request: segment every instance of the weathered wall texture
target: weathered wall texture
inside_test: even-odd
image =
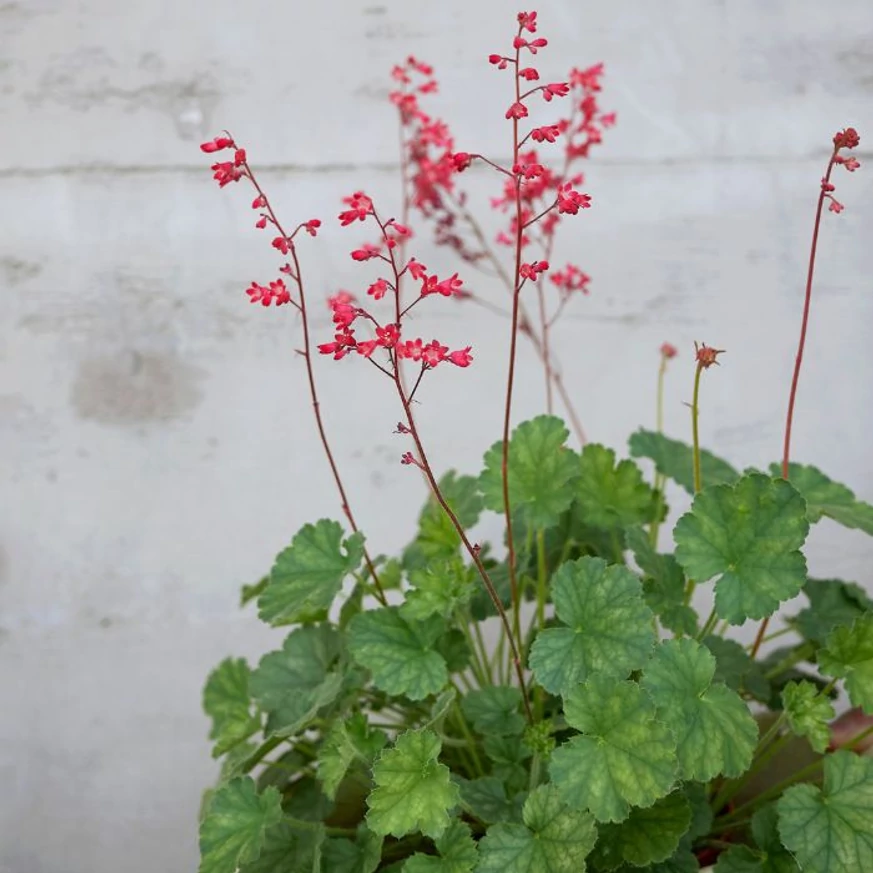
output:
[[[230,651],[252,656],[279,639],[236,610],[238,585],[256,579],[303,521],[338,511],[314,434],[295,348],[300,334],[290,313],[248,306],[242,290],[252,278],[269,279],[276,265],[263,238],[252,231],[243,190],[216,191],[196,144],[226,125],[244,140],[284,212],[296,218],[335,215],[340,196],[362,186],[387,203],[396,203],[394,115],[386,104],[386,72],[408,51],[437,63],[443,87],[434,109],[455,124],[460,147],[506,156],[505,85],[483,58],[508,42],[515,6],[502,0],[277,1],[13,0],[0,3],[0,285],[3,317],[0,328],[0,870],[7,873],[181,873],[196,868],[195,819],[200,790],[213,776],[198,698],[207,669]],[[556,333],[564,366],[591,436],[620,446],[638,424],[651,424],[656,348],[667,338],[683,350],[668,384],[668,430],[686,436],[692,340],[729,349],[721,368],[706,375],[704,441],[738,464],[761,464],[777,458],[814,203],[832,132],[850,122],[873,137],[873,7],[869,1],[630,0],[620,3],[545,0],[539,4],[543,32],[554,41],[541,63],[556,72],[603,59],[610,70],[603,102],[619,111],[619,123],[588,172],[597,207],[568,226],[561,255],[576,257],[594,277],[593,294],[575,305]],[[846,212],[825,221],[814,317],[798,410],[795,451],[873,500],[871,330],[873,326],[873,165],[837,177]],[[361,367],[319,363],[329,426],[375,551],[396,548],[412,529],[422,483],[399,464],[393,401]],[[476,345],[475,367],[433,376],[420,410],[437,465],[473,470],[497,433],[507,331],[482,309],[434,305],[432,323],[443,338]],[[872,542],[822,524],[813,536],[812,567],[871,584]],[[345,252],[360,234],[340,234],[333,222],[306,254],[317,293],[362,281]],[[524,351],[518,417],[540,409],[541,376]],[[473,184],[484,203],[492,180],[480,173]],[[449,264],[425,245],[424,262]],[[484,294],[503,293],[477,280]]]

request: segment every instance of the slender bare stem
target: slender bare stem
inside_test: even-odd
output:
[[[784,436],[782,464],[782,477],[787,480],[789,475],[790,449],[793,419],[797,390],[805,345],[811,304],[811,298],[818,239],[824,204],[827,193],[824,185],[829,182],[839,148],[836,144],[832,153],[818,198],[809,258],[801,327],[790,390]],[[756,656],[763,642],[769,623],[769,616],[761,622],[751,650],[752,658]]]
[[[520,600],[516,564],[516,557],[509,487],[509,452],[512,398],[513,394],[519,319],[519,300],[522,283],[521,270],[523,237],[524,233],[520,175],[516,173],[514,177],[516,220],[515,258],[509,356],[503,428],[501,466],[504,509],[508,550],[508,567],[516,642],[521,645],[520,611]],[[518,118],[512,118],[513,141],[513,167],[518,163],[519,138]],[[515,48],[514,78],[516,103],[520,101],[519,62],[520,48]],[[519,36],[523,30],[519,27]]]

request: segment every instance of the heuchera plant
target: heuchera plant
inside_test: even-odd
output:
[[[282,224],[244,151],[227,132],[201,147],[222,157],[212,168],[220,187],[241,181],[251,186],[256,220],[283,259],[277,277],[247,289],[252,303],[296,309],[303,331],[302,355],[318,432],[339,497],[342,521],[323,519],[300,529],[264,579],[242,591],[270,626],[292,626],[282,646],[252,667],[240,658],[225,659],[210,675],[203,695],[222,776],[205,798],[200,829],[201,873],[320,871],[434,873],[569,873],[643,870],[682,873],[715,862],[718,873],[858,873],[873,870],[873,758],[863,756],[873,729],[873,602],[852,582],[809,578],[802,549],[810,527],[824,517],[873,535],[873,508],[816,468],[790,462],[791,426],[810,307],[818,232],[824,209],[839,213],[833,173],[857,170],[855,130],[837,132],[818,196],[799,347],[792,381],[781,464],[742,473],[699,446],[697,421],[704,372],[720,362],[721,349],[697,344],[693,358],[690,445],[662,434],[664,373],[678,351],[666,342],[659,353],[657,427],[633,434],[629,454],[655,464],[651,485],[636,462],[586,440],[549,340],[551,325],[590,285],[580,265],[551,266],[557,229],[592,206],[578,167],[616,119],[599,107],[602,65],[549,82],[536,67],[546,46],[534,12],[522,12],[509,48],[488,58],[507,88],[505,119],[511,164],[457,149],[449,129],[421,107],[437,86],[430,67],[412,57],[392,71],[401,134],[402,204],[398,218],[361,190],[344,199],[339,223],[370,236],[350,253],[362,266],[359,291],[331,296],[332,332],[315,338],[303,265],[320,219]],[[409,253],[414,227],[426,228],[470,270],[487,270],[506,285],[508,361],[502,434],[473,475],[435,469],[414,412],[435,372],[475,365],[472,346],[452,348],[414,328],[409,315],[460,300],[500,308],[468,290],[458,273],[436,273]],[[400,463],[419,469],[430,491],[413,542],[396,558],[371,554],[354,509],[365,497],[347,494],[320,412],[314,365],[320,356],[367,368],[396,396]],[[544,367],[546,414],[511,427],[518,337],[531,341]],[[496,176],[494,205],[506,224],[492,244],[471,210],[461,177],[474,162]],[[660,551],[667,479],[694,496],[673,530],[674,552]],[[470,531],[486,511],[503,517],[503,543],[478,542]],[[714,609],[701,619],[692,605],[695,587],[714,584]],[[810,603],[769,630],[772,615],[801,593]],[[843,691],[854,708],[835,722],[835,698]],[[734,632],[749,622],[756,628],[752,645],[739,643]],[[559,116],[539,127],[528,118],[542,108]],[[554,394],[563,405],[575,437],[553,411]]]

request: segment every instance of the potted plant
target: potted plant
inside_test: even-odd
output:
[[[303,330],[302,364],[340,515],[301,527],[261,581],[242,590],[264,623],[289,629],[282,645],[254,666],[231,656],[211,672],[203,695],[222,775],[204,799],[200,827],[201,873],[392,870],[407,873],[628,873],[633,870],[684,873],[712,863],[720,873],[873,871],[873,760],[861,754],[870,742],[873,707],[873,604],[861,588],[848,582],[809,578],[802,549],[809,530],[822,516],[873,535],[873,508],[816,468],[791,461],[790,441],[822,213],[843,211],[834,194],[836,173],[857,170],[855,130],[837,132],[819,191],[800,342],[790,394],[781,462],[742,472],[699,446],[697,422],[706,371],[719,363],[720,349],[696,344],[689,373],[691,441],[666,437],[661,426],[663,380],[677,349],[665,343],[660,354],[657,427],[632,434],[629,458],[586,440],[548,337],[555,320],[589,285],[580,266],[550,264],[557,230],[592,205],[576,171],[616,118],[599,106],[603,66],[575,70],[558,82],[542,78],[538,66],[547,42],[539,33],[536,13],[521,12],[506,49],[488,59],[507,84],[505,119],[511,164],[457,149],[447,126],[422,108],[435,85],[432,68],[412,57],[392,71],[402,142],[403,204],[398,219],[361,190],[344,199],[339,223],[368,230],[372,241],[350,252],[362,266],[361,291],[329,298],[333,329],[317,337],[305,275],[306,255],[322,221],[304,216],[284,225],[243,148],[227,132],[204,144],[221,188],[238,181],[251,187],[256,227],[265,230],[283,261],[274,279],[246,290],[251,302],[295,310]],[[474,350],[423,337],[410,317],[457,300],[495,305],[471,293],[459,275],[432,272],[412,253],[412,227],[428,229],[471,270],[485,266],[507,286],[507,365],[504,416],[480,469],[461,473],[434,466],[415,412],[431,381],[474,364]],[[320,412],[315,363],[323,356],[396,396],[398,461],[420,475],[429,492],[413,539],[398,556],[375,555],[367,541],[364,496],[348,494]],[[514,425],[512,409],[518,341],[531,342],[543,366],[547,411]],[[493,246],[471,210],[461,175],[475,162],[494,172],[506,225]],[[668,481],[694,495],[665,545]],[[503,539],[489,544],[471,533],[485,512],[502,518]],[[563,106],[561,117],[538,127],[528,122],[531,112]],[[698,615],[693,594],[715,587],[711,613]],[[855,709],[835,723],[835,697],[843,691]],[[772,624],[781,607],[799,594],[810,602]],[[737,641],[740,626],[756,628],[750,645]],[[634,458],[654,468],[650,482]]]

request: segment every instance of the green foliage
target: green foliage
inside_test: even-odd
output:
[[[576,486],[576,496],[580,518],[589,526],[610,530],[618,530],[652,520],[656,510],[655,496],[651,488],[644,482],[641,471],[633,461],[623,460],[616,464],[614,451],[598,444],[588,444],[582,452],[579,463],[579,477]]]
[[[202,873],[694,873],[704,852],[718,845],[717,873],[846,873],[873,868],[873,775],[868,760],[829,750],[838,692],[873,714],[873,600],[855,583],[807,578],[802,548],[810,524],[825,516],[864,530],[865,504],[812,468],[792,466],[792,483],[753,472],[742,475],[713,455],[702,454],[704,487],[674,528],[675,552],[666,545],[663,501],[634,464],[595,444],[574,453],[559,419],[544,416],[517,426],[510,445],[510,490],[515,522],[516,585],[521,606],[516,643],[527,686],[521,690],[504,628],[471,557],[436,499],[428,498],[402,559],[380,555],[373,559],[391,605],[381,603],[362,564],[363,539],[326,520],[302,528],[266,579],[244,591],[268,625],[293,624],[280,648],[264,655],[254,670],[241,658],[226,658],[209,675],[202,698],[222,773],[201,807]],[[466,530],[479,521],[482,508],[503,509],[500,443],[488,451],[481,475],[446,474],[439,487]],[[653,459],[659,472],[692,491],[692,449],[660,435],[641,430],[630,439],[633,456]],[[751,653],[755,624],[736,634],[728,625],[760,620],[802,590],[809,606],[769,628],[787,644],[760,657]],[[477,553],[513,626],[510,576],[504,542],[479,541]],[[816,758],[797,780],[769,774],[795,736],[805,738]],[[715,579],[715,613],[704,620],[694,607],[694,588]]]
[[[681,517],[675,528],[676,556],[688,575],[701,582],[719,576],[716,585],[716,608],[718,615],[734,624],[740,624],[749,618],[762,619],[772,614],[781,602],[793,597],[801,590],[806,578],[806,560],[799,550],[804,542],[809,528],[804,499],[788,482],[753,473],[744,476],[734,486],[724,485],[708,487],[695,497],[691,511]]]
[[[502,780],[492,775],[472,780],[463,779],[459,781],[461,804],[465,811],[486,824],[503,821],[521,821],[521,805],[508,797],[506,787]]]
[[[697,615],[694,609],[685,602],[685,574],[673,555],[659,554],[651,544],[648,536],[643,529],[638,527],[627,530],[625,538],[627,547],[633,552],[635,562],[644,574],[643,589],[645,601],[665,628],[678,634],[693,635],[697,633]]]
[[[492,826],[480,842],[480,861],[477,873],[585,873],[586,867],[585,861],[596,841],[596,831],[593,818],[589,814],[567,808],[561,801],[556,791],[551,786],[540,786],[528,797],[523,810],[523,824],[497,824]]]
[[[520,711],[522,698],[519,688],[508,686],[491,686],[471,691],[464,697],[462,705],[463,713],[481,734],[501,736],[522,734],[526,723]]]
[[[233,780],[220,787],[213,795],[200,828],[200,848],[201,856],[200,873],[235,873],[239,865],[256,860],[261,852],[267,830],[282,819],[281,795],[272,787],[258,796],[253,779],[242,777]]]
[[[810,784],[799,785],[789,788],[778,802],[778,830],[782,843],[792,854],[802,870],[814,870],[818,873],[851,873],[873,869],[873,759],[860,757],[849,752],[841,751],[826,758],[824,764],[824,782],[822,789]]]
[[[853,704],[862,708],[866,714],[873,714],[873,613],[866,613],[857,619],[851,627],[838,627],[829,635],[825,648],[818,654],[818,661],[822,671],[827,675],[843,678],[845,687]]]
[[[653,616],[643,599],[640,580],[625,567],[607,565],[602,559],[586,557],[563,565],[552,578],[552,596],[557,616],[564,626],[543,629],[533,644],[530,657],[530,666],[539,684],[552,693],[563,693],[596,672],[617,676],[626,675],[643,664],[654,644]]]
[[[820,693],[816,685],[807,681],[790,682],[782,689],[782,702],[787,719],[791,729],[797,735],[807,737],[813,749],[819,753],[824,753],[830,742],[830,730],[828,724],[834,717],[835,713],[831,702]]]
[[[577,474],[577,455],[565,445],[569,433],[561,420],[552,416],[539,416],[518,426],[512,433],[509,448],[509,501],[514,513],[519,513],[525,524],[535,529],[541,529],[555,524],[562,513],[569,508],[574,496],[574,484]],[[503,445],[497,442],[485,454],[485,469],[480,478],[480,484],[486,507],[497,512],[505,512],[502,472]]]
[[[587,810],[600,822],[619,822],[628,817],[632,806],[647,807],[668,793],[674,784],[677,771],[676,743],[667,726],[656,719],[655,708],[637,684],[596,675],[586,683],[576,688],[565,698],[564,709],[567,722],[581,733],[556,749],[552,756],[550,772],[562,800],[574,809]]]
[[[424,621],[407,621],[399,608],[391,607],[362,613],[352,620],[349,627],[349,649],[355,660],[370,671],[375,685],[390,695],[404,695],[413,700],[421,700],[441,690],[449,680],[446,660],[436,647],[446,628],[440,617],[434,616]]]
[[[738,642],[715,635],[709,635],[702,642],[716,658],[716,670],[712,681],[721,682],[741,694],[747,694],[762,702],[768,701],[771,697],[772,689],[761,664],[750,656],[746,649]]]
[[[361,713],[356,713],[348,720],[334,722],[326,736],[318,754],[319,775],[325,795],[331,799],[335,798],[338,788],[352,766],[356,763],[368,773],[375,758],[385,745],[388,739],[384,731],[372,728]]]
[[[416,853],[407,860],[403,868],[403,873],[472,873],[478,861],[477,843],[473,840],[468,824],[458,821],[453,821],[443,835],[435,841],[439,856]]]
[[[456,555],[461,541],[455,528],[434,497],[430,495],[420,515],[418,533],[415,540],[405,551],[403,563],[408,568],[419,567],[431,560],[450,559]],[[477,523],[483,508],[483,502],[476,477],[459,475],[450,471],[439,480],[440,488],[446,501],[464,528],[468,529]]]
[[[657,708],[658,718],[668,725],[676,741],[680,776],[685,780],[707,781],[719,775],[739,776],[750,766],[758,735],[757,724],[740,696],[723,684],[713,682],[716,666],[716,659],[705,647],[691,639],[663,641],[644,670],[642,685]]]
[[[374,833],[363,825],[358,828],[355,840],[344,838],[332,838],[325,841],[322,850],[322,869],[331,873],[374,873],[381,861],[383,837]]]
[[[373,767],[374,788],[368,799],[367,823],[374,833],[399,837],[418,832],[435,839],[441,836],[450,824],[448,811],[459,802],[458,787],[451,781],[449,768],[439,762],[440,740],[431,730],[405,732],[399,737],[393,746],[382,753]]]
[[[289,736],[299,732],[316,716],[321,708],[334,701],[340,693],[344,676],[338,663],[342,641],[337,631],[328,625],[299,628],[288,635],[281,650],[266,655],[252,674],[249,683],[252,696],[267,716],[267,734],[278,736]]]
[[[251,700],[249,691],[250,669],[245,659],[226,658],[209,676],[203,692],[203,709],[212,719],[210,738],[216,741],[212,755],[219,757],[260,729],[260,720],[251,711]]]
[[[653,461],[658,472],[680,485],[690,494],[694,494],[693,451],[691,446],[652,431],[641,429],[632,435],[629,441],[630,452],[633,457],[644,457]],[[704,485],[733,484],[740,478],[740,474],[729,464],[703,448],[700,453],[701,477]]]
[[[258,599],[260,619],[275,626],[299,622],[319,621],[325,617],[346,576],[357,569],[363,556],[363,537],[356,533],[344,541],[342,527],[336,522],[322,519],[314,525],[308,523],[293,538],[291,546],[279,554],[271,571],[268,584]]]
[[[830,633],[837,627],[848,626],[867,611],[873,610],[873,602],[862,588],[854,583],[832,580],[807,579],[802,592],[809,598],[810,606],[796,615],[792,621],[800,634],[806,639],[822,645]]]
[[[810,523],[814,523],[826,517],[847,528],[858,529],[873,536],[873,505],[857,500],[853,492],[844,485],[834,482],[814,466],[791,463],[789,467],[789,480],[803,496],[807,503],[807,512]],[[781,475],[781,465],[775,464],[770,467],[775,477]]]
[[[624,862],[635,867],[644,867],[648,864],[658,863],[672,857],[691,824],[691,806],[681,793],[675,791],[651,806],[632,810],[630,815],[620,824],[601,825],[597,839],[596,860],[598,870],[614,870]]]
[[[458,609],[468,604],[476,590],[475,571],[463,563],[458,555],[446,559],[432,561],[428,564],[410,571],[409,580],[412,587],[406,594],[401,610],[405,618],[414,621],[421,621],[435,614],[447,619]]]
[[[782,845],[777,828],[778,816],[775,805],[771,804],[762,808],[752,817],[751,828],[754,846],[738,846],[730,849],[720,857],[714,873],[802,873],[790,852]]]

